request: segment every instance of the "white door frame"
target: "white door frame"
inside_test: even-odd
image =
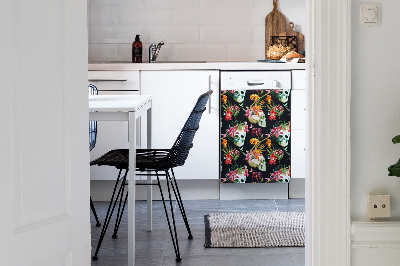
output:
[[[307,127],[308,131],[307,142],[308,157],[306,189],[306,265],[319,266],[333,266],[350,265],[350,122],[351,65],[351,0],[307,0],[307,34],[306,55],[308,59],[308,104]]]

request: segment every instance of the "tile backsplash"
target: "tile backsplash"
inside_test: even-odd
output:
[[[131,61],[131,46],[136,34],[140,34],[143,45],[143,62],[148,62],[148,48],[150,44],[164,41],[165,45],[161,48],[157,61],[255,61],[259,59],[264,59],[265,18],[273,9],[273,0],[88,0],[88,14],[89,62]],[[292,21],[295,25],[295,30],[305,34],[305,0],[278,0],[278,9],[286,18],[287,24]]]

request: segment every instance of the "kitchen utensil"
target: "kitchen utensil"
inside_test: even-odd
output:
[[[278,36],[281,32],[285,32],[286,30],[286,20],[284,16],[277,10],[277,1],[279,0],[273,0],[273,5],[274,7],[273,11],[268,14],[265,19],[265,59],[269,59],[267,57],[267,52],[269,48],[271,45],[271,36]]]
[[[289,30],[285,32],[282,32],[278,35],[283,36],[296,36],[297,42],[297,47],[296,52],[304,51],[304,36],[302,33],[294,31],[294,24],[295,23],[291,22],[289,24]]]

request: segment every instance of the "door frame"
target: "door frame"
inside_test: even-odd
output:
[[[350,232],[351,227],[350,212],[350,117],[351,71],[351,0],[306,0],[307,23],[307,40],[306,47],[307,69],[308,99],[307,122],[307,147],[306,210],[306,265],[322,265],[327,266],[350,265]]]

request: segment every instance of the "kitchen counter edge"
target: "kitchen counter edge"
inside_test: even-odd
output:
[[[306,63],[297,63],[293,64],[287,63],[273,63],[251,62],[208,62],[206,63],[88,63],[88,71],[123,71],[146,70],[150,71],[165,70],[302,70],[306,69]]]

